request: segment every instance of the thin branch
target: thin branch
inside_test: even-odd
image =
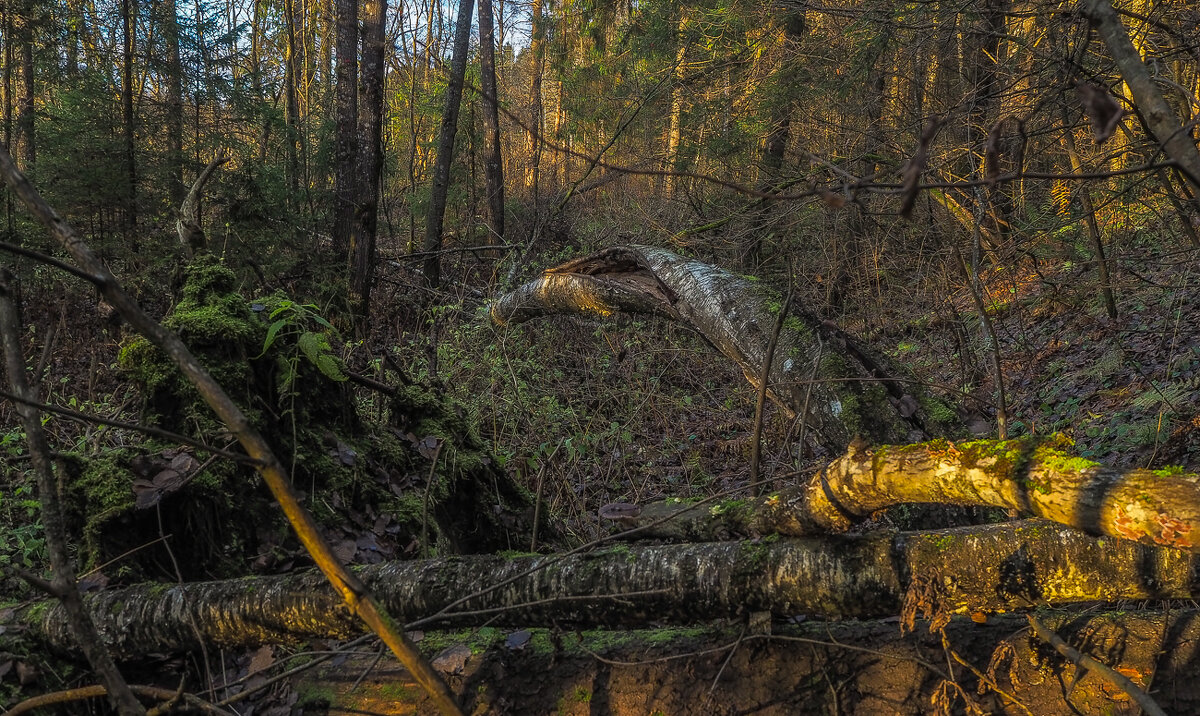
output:
[[[44,707],[102,697],[108,693],[103,686],[97,684],[39,695],[21,702],[5,712],[5,716],[19,716]],[[129,690],[139,697],[167,702],[181,698],[188,706],[204,713],[219,716],[232,716],[231,712],[220,708],[191,694],[179,694],[168,689],[138,685],[130,685]]]
[[[202,441],[156,427],[120,421],[82,412],[51,404],[28,400],[0,389],[0,397],[22,405],[27,405],[41,411],[60,415],[88,423],[108,426],[133,431],[176,442],[248,465],[257,465],[261,462],[244,454],[232,452],[212,446]]]
[[[29,403],[36,403],[36,390],[29,384],[26,373],[26,363],[20,342],[21,326],[17,305],[15,279],[8,270],[0,267],[0,340],[9,384],[14,392],[25,400],[17,408],[35,475],[47,552],[52,570],[52,579],[46,586],[42,580],[30,581],[44,589],[48,586],[61,604],[74,637],[87,661],[103,684],[111,707],[123,716],[144,716],[145,710],[135,697],[118,668],[91,615],[84,606],[76,581],[76,569],[67,540],[66,517],[61,503],[50,449],[41,421],[41,413]]]
[[[34,250],[4,242],[0,242],[0,249],[15,254],[52,266],[90,282],[94,283],[97,278],[68,263]]]
[[[751,443],[750,482],[758,484],[761,456],[761,438],[767,392],[770,381],[770,373],[778,340],[793,298],[794,287],[789,280],[789,291],[776,319],[774,327],[766,348],[760,373]],[[760,496],[764,490],[765,485],[757,489]]]
[[[1037,635],[1050,644],[1063,656],[1069,659],[1079,668],[1085,668],[1093,671],[1129,695],[1148,716],[1166,716],[1166,714],[1150,696],[1142,690],[1127,677],[1099,661],[1074,649],[1053,631],[1046,626],[1032,614],[1026,614],[1027,620]]]

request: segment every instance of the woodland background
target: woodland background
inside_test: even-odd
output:
[[[759,451],[753,386],[692,330],[649,317],[559,318],[498,327],[485,317],[491,301],[553,264],[620,244],[648,244],[731,269],[789,295],[792,306],[860,338],[908,369],[976,436],[1064,436],[1079,456],[1114,466],[1194,471],[1200,444],[1200,339],[1195,324],[1200,218],[1197,180],[1146,129],[1147,117],[1077,2],[820,2],[544,0],[450,4],[340,0],[5,1],[0,9],[0,91],[4,143],[33,184],[91,245],[146,309],[210,354],[209,366],[273,439],[340,558],[362,564],[451,551],[448,523],[424,520],[435,470],[447,440],[531,493],[558,527],[543,539],[565,549],[610,533],[601,505],[707,497],[748,484],[747,464],[781,485],[831,458],[798,421],[767,404]],[[183,460],[184,484],[154,482],[180,453],[133,430],[56,417],[45,425],[75,492],[68,508],[82,569],[105,585],[216,578],[308,564],[257,488],[229,488],[236,467]],[[126,423],[146,422],[224,446],[228,436],[161,368],[94,288],[10,251],[2,260],[20,279],[27,361],[43,402]],[[1194,149],[1200,103],[1200,10],[1183,1],[1136,0],[1116,7],[1130,39]],[[39,572],[47,561],[23,433],[7,400],[0,420],[0,561]],[[4,245],[61,257],[43,230],[6,190],[2,202]],[[216,158],[223,159],[195,199],[195,225],[175,227],[193,181]],[[402,408],[350,374],[388,385],[419,386]],[[403,412],[436,415],[437,435],[392,420]],[[885,525],[939,527],[903,512],[882,519]],[[228,527],[244,507],[263,523]],[[15,576],[4,584],[12,599],[30,596]],[[425,460],[393,459],[402,447]]]

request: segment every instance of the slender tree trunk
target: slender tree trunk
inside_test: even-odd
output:
[[[356,164],[358,156],[357,135],[358,113],[357,80],[357,0],[336,0],[336,77],[336,132],[335,155],[333,250],[338,257],[346,256],[354,223]]]
[[[686,18],[685,10],[680,6],[676,26],[675,38],[677,43],[673,73],[673,78],[667,138],[666,168],[673,171],[679,168],[678,154],[682,131],[682,114],[684,99],[685,62],[688,42],[685,36]],[[673,194],[677,187],[677,178],[669,175],[666,179],[666,189],[669,194]]]
[[[162,34],[166,46],[167,76],[167,134],[168,162],[170,169],[170,199],[172,207],[179,207],[186,195],[187,189],[184,184],[183,174],[185,161],[183,151],[183,100],[182,96],[183,74],[180,53],[180,35],[176,0],[167,0],[163,3]]]
[[[287,158],[288,182],[290,190],[289,201],[294,208],[299,203],[299,168],[297,142],[299,134],[299,108],[297,87],[298,81],[297,46],[298,42],[297,31],[295,24],[295,0],[285,0],[285,20],[287,31],[287,47],[285,57],[285,90],[287,133]]]
[[[18,14],[17,19],[16,37],[20,58],[19,66],[21,87],[21,94],[18,100],[17,130],[18,136],[18,154],[26,171],[36,163],[35,116],[35,82],[32,50],[34,41],[33,14],[33,4],[27,0]]]
[[[1115,319],[1118,314],[1110,278],[1109,266],[1089,190],[1085,184],[1080,186],[1079,197],[1083,214],[1083,223],[1093,247],[1097,264],[1099,282],[1108,317]],[[1072,171],[1077,174],[1082,173],[1084,168],[1076,147],[1072,128],[1068,124],[1062,136],[1062,140],[1068,155]]]
[[[357,204],[350,240],[350,253],[352,258],[350,288],[350,303],[364,329],[368,315],[375,261],[379,189],[382,164],[382,139],[383,93],[385,74],[385,33],[387,0],[367,0],[363,7],[362,64],[360,96],[362,104],[358,119],[358,187],[356,193]]]
[[[14,406],[25,431],[30,461],[36,475],[47,550],[52,567],[50,591],[58,598],[77,643],[108,691],[110,705],[122,716],[138,716],[147,713],[137,701],[119,671],[95,623],[87,612],[76,581],[76,569],[67,541],[67,521],[59,498],[57,481],[51,458],[52,452],[42,427],[40,411],[26,403]],[[37,389],[29,383],[26,373],[26,362],[21,345],[21,329],[15,279],[6,269],[0,268],[0,341],[9,384],[14,394],[28,401],[38,401]]]
[[[503,169],[498,104],[498,86],[495,62],[495,39],[492,0],[479,0],[479,19],[481,82],[484,98],[483,116],[484,132],[484,168],[487,196],[489,228],[490,232],[489,243],[503,244],[505,230]]]
[[[123,32],[123,59],[121,96],[126,178],[127,182],[125,214],[124,218],[126,237],[130,243],[130,248],[136,253],[139,244],[136,237],[137,215],[137,172],[135,152],[135,129],[133,76],[137,6],[136,0],[122,0],[121,9]]]
[[[3,82],[4,99],[3,108],[3,129],[5,146],[12,147],[13,123],[13,77],[12,68],[14,61],[13,24],[12,11],[9,3],[5,1],[3,5],[4,59]],[[12,197],[10,192],[5,192],[5,209],[6,229],[11,233],[13,226],[13,212]]]
[[[436,252],[441,249],[443,223],[464,80],[474,0],[460,0],[456,21],[452,59],[438,146],[433,172],[431,200],[426,220],[425,251]],[[434,288],[440,286],[440,254],[430,253],[424,261],[423,273],[426,284]]]
[[[542,88],[545,60],[545,24],[543,0],[533,0],[531,8],[532,34],[530,48],[533,60],[533,67],[530,91],[530,113],[528,137],[528,162],[526,170],[526,188],[536,203],[538,195],[541,147],[541,138],[544,122],[544,105]]]
[[[764,144],[758,180],[759,190],[766,192],[776,192],[790,134],[792,107],[791,93],[784,89],[785,96],[777,98],[770,110],[770,129]],[[767,201],[760,204],[751,220],[747,244],[742,254],[740,263],[745,271],[751,273],[757,272],[763,260],[763,248],[768,219],[775,203]],[[807,30],[803,12],[792,12],[783,19],[785,52],[792,52],[792,45],[799,42]],[[791,61],[785,61],[781,69],[781,74],[787,73],[793,65]],[[789,81],[785,76],[780,82],[781,88],[786,88]]]

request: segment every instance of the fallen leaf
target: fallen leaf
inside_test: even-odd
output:
[[[357,551],[357,546],[355,541],[346,539],[335,542],[332,546],[332,550],[338,561],[344,564],[350,562],[353,558]]]
[[[254,674],[265,670],[274,664],[275,660],[272,645],[264,645],[258,649],[252,654],[248,669],[248,673]]]
[[[471,649],[464,644],[456,644],[444,650],[435,657],[431,663],[435,670],[445,674],[457,674],[462,672],[465,667],[467,661],[472,654]]]

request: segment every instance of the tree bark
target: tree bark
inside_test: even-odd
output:
[[[504,245],[505,217],[505,197],[498,104],[499,100],[495,55],[495,37],[493,17],[493,8],[491,0],[479,0],[479,20],[481,87],[483,93],[484,157],[484,169],[487,197],[489,236],[488,243]]]
[[[384,105],[383,94],[385,74],[385,36],[387,0],[368,0],[364,5],[362,48],[362,64],[360,96],[361,104],[358,120],[358,180],[355,195],[356,206],[350,242],[351,267],[350,276],[350,306],[360,323],[364,323],[368,316],[375,267],[380,178],[382,167],[382,130]]]
[[[423,264],[423,277],[428,287],[437,288],[440,284],[440,250],[442,246],[443,224],[464,81],[474,0],[460,0],[456,21],[452,59],[436,157],[433,172],[430,205],[426,218],[424,250],[429,253]]]
[[[166,50],[167,109],[166,118],[168,162],[170,181],[169,193],[171,206],[180,206],[187,195],[184,180],[185,157],[183,153],[183,71],[180,53],[180,34],[176,0],[165,0],[162,7],[162,32]]]
[[[357,34],[358,0],[336,0],[336,78],[336,137],[335,142],[333,251],[338,258],[347,256],[355,219],[356,164],[358,160]]]
[[[18,101],[17,129],[20,156],[27,171],[36,164],[37,150],[35,134],[35,82],[33,58],[34,31],[33,22],[34,3],[29,0],[22,4],[24,12],[17,13],[17,26],[18,50],[20,54],[20,75],[22,91]]]
[[[741,367],[749,382],[756,387],[781,297],[755,281],[702,262],[686,259],[668,250],[642,246],[616,247],[546,270],[540,277],[501,297],[491,308],[492,321],[502,325],[557,313],[579,313],[603,318],[617,311],[664,316],[690,326]],[[841,453],[856,434],[874,443],[909,443],[925,435],[944,435],[955,430],[956,418],[948,407],[926,396],[914,382],[905,382],[906,373],[881,356],[874,355],[845,333],[797,309],[795,318],[786,319],[779,338],[778,359],[771,363],[769,394],[789,415],[802,414],[813,440],[829,453]]]
[[[1085,184],[1080,187],[1078,194],[1083,215],[1083,225],[1095,252],[1099,284],[1108,316],[1115,320],[1118,314],[1111,282],[1109,265],[1104,247],[1103,238],[1097,221],[1089,187]],[[1072,172],[1078,174],[1084,172],[1084,167],[1077,150],[1074,135],[1074,129],[1068,124],[1064,129],[1062,140],[1068,155]],[[1181,213],[1181,219],[1187,223],[1187,216]],[[1169,186],[1166,191],[1172,191]]]
[[[794,92],[786,90],[793,83],[790,76],[795,60],[790,54],[797,51],[794,47],[803,37],[806,27],[803,9],[787,13],[782,22],[784,52],[789,54],[782,65],[778,82],[783,92],[768,109],[770,128],[764,143],[759,170],[758,189],[769,194],[778,191],[783,163],[790,134]],[[739,256],[743,271],[758,272],[762,264],[768,221],[776,202],[764,201],[758,203],[750,222],[747,244]]]
[[[527,161],[525,181],[527,190],[535,203],[537,202],[540,182],[540,162],[545,109],[542,87],[545,61],[545,22],[543,0],[532,0],[531,9],[531,27],[530,52],[532,59],[530,94],[530,114],[527,135]]]
[[[1195,191],[1200,191],[1200,153],[1189,132],[1182,128],[1178,118],[1159,90],[1109,0],[1088,0],[1084,4],[1086,12],[1115,62],[1130,90],[1150,133],[1159,143],[1168,157],[1176,162],[1176,167],[1185,177]]]
[[[121,13],[123,33],[122,85],[121,90],[122,116],[124,136],[125,166],[127,186],[124,213],[126,237],[130,242],[130,248],[135,252],[139,249],[136,236],[137,216],[137,172],[135,150],[135,122],[133,96],[133,77],[137,5],[136,0],[122,0]]]
[[[179,217],[176,223],[176,228],[181,247],[185,255],[189,259],[207,248],[206,237],[202,227],[199,208],[204,186],[211,177],[216,168],[228,161],[228,157],[222,151],[212,160],[198,176],[179,208]]]
[[[682,625],[764,611],[784,619],[798,614],[865,619],[909,614],[931,616],[1009,610],[1037,604],[1063,605],[1092,601],[1191,598],[1197,596],[1192,555],[1179,550],[1149,547],[1124,540],[1096,539],[1051,522],[1032,521],[953,530],[672,545],[621,545],[581,554],[520,556],[469,556],[364,566],[358,575],[394,617],[414,628],[478,625],[519,626],[553,623],[563,628],[644,626],[647,621]],[[170,586],[139,585],[88,595],[84,600],[116,655],[195,649],[201,641],[227,647],[289,642],[312,637],[347,638],[363,629],[319,575],[309,573]],[[75,648],[60,607],[35,604],[16,608],[10,618],[63,650]]]
[[[813,476],[807,483],[768,496],[705,512],[692,510],[666,523],[663,518],[682,512],[688,505],[669,502],[646,505],[635,518],[626,518],[627,526],[645,526],[649,537],[692,540],[723,539],[731,535],[784,534],[794,536],[846,531],[876,511],[899,504],[931,503],[1005,508],[1071,526],[1091,534],[1194,552],[1200,551],[1200,476],[1178,470],[1119,470],[1063,453],[1054,442],[1022,438],[1008,441],[989,440],[955,443],[943,440],[905,446],[854,447]]]
[[[906,634],[893,623],[808,621],[800,624],[765,623],[758,629],[739,623],[703,628],[565,634],[551,629],[522,632],[499,630],[469,636],[470,655],[457,679],[466,711],[580,714],[626,713],[649,714],[927,714],[968,713],[961,699],[965,697],[991,716],[1078,716],[1082,714],[1138,715],[1138,707],[1093,670],[1051,652],[1020,615],[989,615],[984,623],[958,616],[934,631],[922,623]],[[1195,609],[1174,607],[1168,610],[1130,610],[1096,613],[1041,611],[1038,619],[1081,652],[1109,665],[1149,690],[1169,714],[1192,714],[1200,711],[1194,644],[1200,639],[1200,616]],[[337,665],[320,665],[305,674],[304,687],[328,695],[330,712],[370,711],[383,701],[400,713],[424,713],[429,710],[405,672],[375,665],[373,655],[362,654]],[[371,679],[355,679],[366,670]],[[462,649],[463,640],[448,649]]]

